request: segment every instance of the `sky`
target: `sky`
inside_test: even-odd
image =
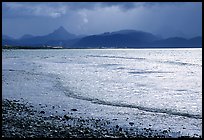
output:
[[[189,38],[202,35],[202,2],[2,2],[2,34],[10,36],[14,38],[19,38],[25,34],[29,34],[37,36],[49,34],[61,26],[63,26],[68,32],[79,35],[81,34],[85,35],[89,35],[128,29],[138,30],[152,33],[156,35],[159,35],[164,38],[177,36],[182,37]]]

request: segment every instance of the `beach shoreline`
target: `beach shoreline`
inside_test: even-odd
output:
[[[27,138],[29,137],[38,138],[42,137],[47,138],[102,138],[161,138],[172,137],[168,135],[171,130],[165,130],[160,133],[157,133],[153,130],[145,127],[143,133],[141,133],[132,129],[126,130],[118,125],[114,127],[108,124],[112,123],[107,120],[93,118],[85,119],[82,116],[74,117],[68,114],[63,116],[59,115],[44,115],[46,114],[44,110],[38,110],[28,102],[22,102],[18,100],[13,100],[3,99],[2,104],[2,137],[9,138]],[[181,136],[181,138],[190,138],[190,136]],[[76,109],[71,111],[77,111]]]
[[[166,138],[170,137],[174,138],[185,137],[202,137],[202,118],[195,118],[184,115],[176,115],[171,113],[159,112],[153,112],[146,110],[141,110],[137,108],[126,107],[126,103],[132,104],[139,101],[139,98],[132,99],[132,102],[125,102],[119,98],[129,96],[130,91],[122,90],[113,90],[109,95],[107,89],[111,89],[111,86],[105,85],[97,88],[93,86],[85,86],[87,76],[93,78],[93,74],[96,67],[92,68],[92,61],[88,66],[86,63],[82,64],[77,59],[90,62],[86,59],[96,59],[83,57],[88,53],[78,55],[70,57],[69,51],[61,55],[62,51],[57,53],[52,50],[46,52],[36,51],[27,52],[18,50],[18,51],[3,52],[2,87],[2,110],[3,108],[2,116],[3,120],[2,131],[2,137],[34,137],[38,138],[42,137],[51,138],[55,137],[59,138],[130,138],[164,137]],[[108,100],[104,100],[105,95],[109,96]],[[90,85],[95,85],[90,81],[88,81]],[[119,99],[111,97],[116,95]],[[104,84],[102,80],[98,83]],[[80,73],[87,75],[84,77]],[[108,66],[112,63],[107,62]],[[132,76],[124,73],[126,76]],[[97,78],[91,81],[97,81]],[[100,65],[99,69],[104,65]],[[108,70],[110,68],[103,67]],[[142,93],[134,96],[142,95]],[[97,62],[99,65],[101,62]],[[73,73],[71,76],[69,73]],[[52,57],[57,56],[57,58]]]

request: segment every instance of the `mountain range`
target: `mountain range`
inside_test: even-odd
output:
[[[184,38],[180,37],[173,37],[164,39],[155,35],[151,33],[141,31],[133,30],[123,30],[112,32],[106,32],[101,34],[84,36],[86,35],[77,35],[70,33],[64,29],[62,26],[57,29],[52,32],[52,33],[42,36],[35,36],[27,34],[18,39],[14,39],[8,36],[4,35],[2,35],[2,46],[8,45],[13,46],[27,46],[34,47],[51,46],[55,47],[56,46],[60,46],[64,48],[192,48],[198,48],[202,47],[202,37],[200,36],[189,39]]]

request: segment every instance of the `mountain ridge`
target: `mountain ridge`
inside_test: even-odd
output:
[[[40,36],[35,36],[27,34],[23,36],[19,39],[10,39],[4,35],[2,37],[2,45],[30,46],[61,46],[64,48],[158,48],[162,48],[170,47],[168,48],[183,47],[202,47],[202,37],[200,36],[195,37],[188,39],[181,37],[172,37],[164,39],[155,35],[151,33],[137,30],[128,29],[110,32],[106,32],[99,34],[83,36],[73,34],[68,32],[64,27],[61,26],[52,32],[46,35]]]

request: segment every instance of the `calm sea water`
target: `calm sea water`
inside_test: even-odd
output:
[[[33,51],[19,51],[11,57],[22,57],[22,59],[33,59],[38,63],[42,65],[39,69],[45,72],[55,74],[58,78],[61,85],[67,96],[90,101],[94,103],[125,107],[136,108],[147,111],[168,113],[170,114],[185,115],[190,117],[201,118],[202,109],[202,53],[201,49],[158,49],[154,50],[148,49],[109,49],[105,50],[38,50],[37,52]]]
[[[28,71],[39,72],[49,74],[55,77],[58,84],[58,88],[65,93],[66,97],[69,98],[69,97],[90,102],[94,105],[95,104],[128,108],[135,108],[144,111],[156,113],[162,113],[170,115],[181,116],[194,119],[202,119],[202,49],[90,49],[82,50],[78,49],[74,50],[68,49],[70,50],[20,50],[3,52],[3,64],[10,59],[11,61],[18,60],[18,63],[14,64],[16,69],[24,69],[25,66]],[[8,62],[7,65],[3,65],[3,70],[10,66]],[[32,68],[28,66],[35,65],[35,69]],[[15,67],[11,63],[10,67]]]

